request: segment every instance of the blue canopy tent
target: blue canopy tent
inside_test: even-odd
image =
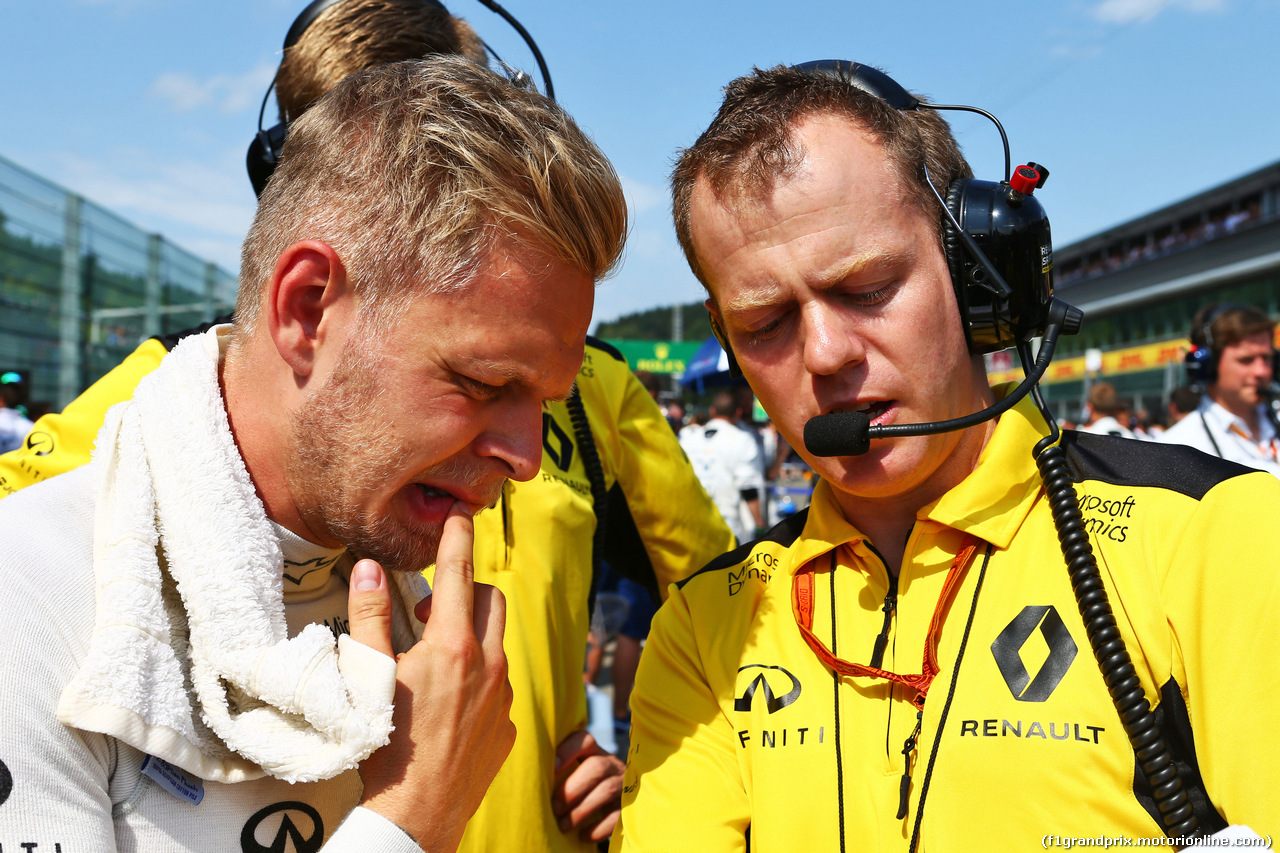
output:
[[[733,384],[738,384],[742,381],[730,377],[728,357],[717,339],[712,335],[700,346],[688,363],[680,382],[683,387],[693,387],[698,394],[704,394],[707,387],[715,387]]]

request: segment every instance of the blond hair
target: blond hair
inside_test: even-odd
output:
[[[359,71],[385,64],[437,54],[455,54],[465,56],[482,65],[488,65],[484,43],[467,22],[449,14],[442,5],[422,0],[344,0],[321,13],[306,29],[297,42],[285,52],[276,78],[275,91],[281,120],[287,124],[294,121],[343,79]]]
[[[346,79],[299,119],[290,130],[280,164],[262,196],[243,249],[236,327],[242,340],[253,334],[264,289],[282,253],[295,242],[314,238],[331,246],[342,259],[362,312],[383,325],[413,296],[462,288],[480,271],[494,248],[505,241],[536,249],[598,279],[612,268],[622,251],[627,224],[626,204],[618,177],[607,159],[566,113],[551,101],[459,56],[440,56],[376,67]]]

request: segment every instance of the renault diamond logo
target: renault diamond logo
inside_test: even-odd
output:
[[[543,447],[559,469],[567,473],[572,462],[574,451],[574,446],[571,439],[554,419],[548,413],[543,412]]]
[[[1041,702],[1046,701],[1062,680],[1078,652],[1078,648],[1060,617],[1053,606],[1027,606],[1000,634],[990,647],[997,665],[1015,699],[1028,702]],[[1050,652],[1034,677],[1029,673],[1020,653],[1037,628]]]
[[[777,696],[764,672],[758,673],[746,688],[743,694],[735,699],[735,711],[750,712],[755,694],[762,687],[767,710],[771,714],[795,702],[801,693],[801,684],[791,673],[779,666],[747,665],[739,669],[739,674],[750,669],[769,670],[781,673],[789,680],[789,690],[783,695]],[[778,675],[771,676],[776,684],[780,679]]]

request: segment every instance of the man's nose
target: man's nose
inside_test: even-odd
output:
[[[513,400],[494,411],[488,428],[477,438],[476,451],[478,455],[495,459],[504,465],[503,475],[513,480],[524,481],[534,478],[541,465],[543,409],[540,400],[522,395],[520,399]]]
[[[1263,381],[1270,382],[1274,377],[1274,356],[1266,356],[1268,357],[1258,359],[1258,365],[1257,374],[1261,377]]]
[[[804,360],[806,370],[812,375],[832,375],[849,366],[863,361],[866,356],[865,343],[853,324],[832,307],[821,302],[812,302],[802,309],[800,323],[803,336]]]

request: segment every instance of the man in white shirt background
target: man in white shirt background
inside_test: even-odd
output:
[[[759,445],[751,434],[736,423],[741,413],[735,405],[733,395],[728,392],[720,392],[710,407],[711,418],[701,430],[686,430],[681,432],[681,444],[689,458],[699,479],[717,505],[740,544],[752,540],[763,525],[761,494],[764,487]]]
[[[1225,459],[1280,475],[1280,464],[1277,460],[1277,432],[1269,405],[1268,393],[1274,377],[1274,323],[1260,308],[1240,303],[1224,303],[1208,306],[1197,313],[1189,336],[1194,349],[1187,355],[1189,379],[1204,388],[1204,396],[1198,409],[1165,432],[1161,438],[1164,442],[1188,445]]]
[[[0,375],[0,452],[8,452],[21,446],[33,424],[16,406],[21,398],[21,374],[12,371]]]

